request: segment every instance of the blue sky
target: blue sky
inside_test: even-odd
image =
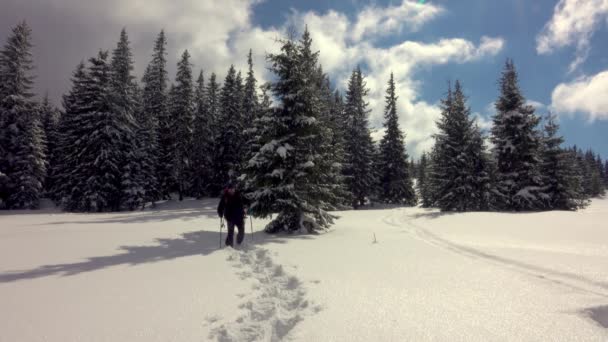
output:
[[[540,103],[537,113],[544,114],[550,110],[552,92],[558,84],[574,80],[585,75],[594,75],[608,68],[608,46],[602,43],[606,41],[607,35],[606,25],[599,25],[591,38],[589,57],[575,71],[569,72],[569,67],[576,55],[576,46],[569,46],[549,54],[539,54],[536,49],[538,35],[552,18],[558,1],[539,0],[531,1],[514,1],[461,0],[457,1],[427,1],[427,5],[439,5],[445,8],[445,12],[416,32],[398,32],[384,38],[378,44],[385,47],[407,40],[433,43],[443,38],[462,38],[472,41],[478,40],[480,36],[502,37],[505,41],[503,49],[494,56],[474,63],[451,63],[422,68],[413,74],[420,83],[420,97],[430,103],[437,103],[445,93],[447,80],[459,79],[463,82],[473,111],[489,119],[492,114],[491,104],[497,97],[497,80],[506,57],[513,58],[520,73],[520,85],[527,99]],[[254,22],[263,27],[281,25],[290,11],[314,11],[320,14],[333,10],[345,13],[354,20],[358,12],[367,5],[363,2],[333,1],[309,1],[304,5],[297,1],[267,1],[256,8]],[[590,147],[608,157],[608,118],[591,120],[585,112],[565,112],[560,115],[562,130],[567,139],[567,144],[576,144],[585,148]],[[399,2],[391,1],[375,1],[375,7],[386,7]]]
[[[592,148],[608,158],[608,91],[608,47],[605,43],[607,36],[608,0],[502,0],[428,0],[421,6],[414,0],[375,1],[351,0],[344,1],[228,0],[161,0],[135,1],[108,0],[103,2],[75,0],[0,0],[2,4],[0,35],[4,37],[18,20],[26,19],[33,28],[38,79],[37,88],[40,93],[48,92],[57,101],[68,87],[70,74],[78,62],[95,54],[100,48],[111,49],[116,43],[120,29],[126,25],[134,50],[137,73],[141,74],[149,58],[155,35],[164,27],[169,39],[170,73],[174,73],[177,58],[185,48],[190,50],[196,68],[204,69],[206,73],[216,72],[221,80],[230,63],[244,70],[249,47],[253,49],[257,76],[261,81],[272,78],[265,66],[265,54],[279,48],[274,40],[291,27],[301,30],[307,24],[321,54],[320,61],[337,87],[343,87],[353,67],[359,63],[367,74],[372,125],[379,126],[382,120],[383,97],[389,73],[394,71],[398,87],[400,122],[407,135],[408,149],[414,157],[433,146],[432,134],[436,132],[435,121],[439,115],[438,102],[445,92],[447,81],[458,79],[463,82],[473,112],[480,117],[480,123],[487,128],[492,114],[492,102],[498,97],[497,82],[506,57],[513,58],[520,73],[520,84],[525,96],[538,107],[538,113],[543,114],[550,109],[559,115],[567,143]]]

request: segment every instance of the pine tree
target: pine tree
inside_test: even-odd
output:
[[[420,201],[423,207],[428,208],[432,206],[430,191],[429,166],[429,161],[427,155],[427,153],[423,153],[420,159],[417,172],[417,186],[419,194]]]
[[[195,95],[195,115],[194,124],[192,160],[192,187],[191,192],[193,196],[200,198],[209,194],[209,187],[211,180],[213,161],[213,146],[211,124],[208,109],[208,103],[205,86],[203,72],[201,71],[197,80],[197,85]]]
[[[606,160],[604,166],[604,180],[605,188],[608,188],[608,160]]]
[[[121,195],[120,202],[131,210],[143,205],[146,199],[145,186],[146,180],[143,173],[143,164],[146,158],[143,154],[143,142],[138,141],[140,128],[135,118],[138,102],[137,98],[139,91],[133,75],[133,64],[132,55],[126,30],[123,28],[116,48],[113,52],[110,68],[111,72],[111,90],[113,118],[116,122],[116,128],[121,131],[117,135],[117,139],[113,142],[121,156],[120,168],[121,172],[120,185]]]
[[[59,139],[59,124],[61,113],[58,109],[51,104],[47,94],[44,98],[40,108],[40,115],[42,127],[46,140],[46,152],[48,164],[47,170],[48,170],[46,179],[44,183],[45,192],[50,196],[52,196],[52,192],[55,188],[53,170],[57,162],[59,157],[57,152],[57,148]]]
[[[489,193],[488,185],[489,179],[487,172],[487,164],[485,159],[483,139],[479,130],[470,117],[470,110],[466,105],[466,98],[462,91],[460,82],[456,81],[454,91],[449,87],[446,98],[442,102],[442,116],[437,124],[439,131],[436,137],[434,168],[431,181],[436,192],[436,204],[442,211],[461,211],[480,210],[487,201]]]
[[[494,199],[494,193],[491,156],[486,147],[485,143],[485,139],[478,125],[474,124],[471,128],[470,135],[471,138],[468,145],[467,154],[469,156],[470,168],[469,180],[471,184],[472,191],[474,198],[472,205],[472,209],[484,211],[496,209],[496,205]]]
[[[258,111],[259,101],[257,91],[257,81],[253,69],[252,50],[250,50],[248,56],[248,71],[247,76],[245,82],[243,99],[242,106],[245,127],[251,127],[253,123],[257,116]],[[250,139],[248,136],[246,141]]]
[[[183,200],[184,195],[189,187],[190,176],[189,171],[190,170],[194,114],[194,94],[192,69],[189,52],[186,50],[183,54],[181,59],[177,67],[176,85],[171,94],[172,98],[171,103],[171,126],[173,134],[173,164],[176,170],[175,177],[179,200]]]
[[[240,176],[243,162],[245,149],[243,118],[241,111],[242,98],[241,93],[240,77],[238,77],[233,65],[228,70],[220,95],[220,116],[216,127],[219,131],[215,142],[216,146],[215,153],[214,170],[216,174],[214,182],[216,189],[220,189],[230,180],[234,181]]]
[[[218,173],[218,165],[220,165],[221,151],[222,151],[219,142],[221,130],[223,129],[223,123],[221,117],[220,92],[221,94],[220,86],[217,82],[215,73],[212,73],[210,77],[206,88],[207,106],[207,111],[210,122],[212,149],[212,167],[213,171],[208,189],[211,196],[218,196],[224,185],[225,184]]]
[[[384,116],[385,120],[384,127],[386,131],[380,145],[380,197],[383,202],[393,204],[416,205],[417,201],[409,169],[408,160],[409,158],[406,152],[404,140],[404,135],[399,127],[398,118],[396,107],[397,98],[393,74],[391,73],[387,91],[385,112]]]
[[[598,197],[604,193],[603,182],[601,178],[601,174],[597,164],[595,153],[591,149],[586,151],[584,157],[585,168],[589,178],[586,191],[589,197]]]
[[[501,93],[496,103],[497,113],[494,117],[494,125],[492,129],[492,140],[494,144],[497,161],[497,191],[499,195],[502,209],[522,211],[523,210],[538,210],[543,208],[543,199],[541,179],[539,170],[540,162],[539,154],[540,144],[540,134],[537,128],[540,119],[534,115],[534,107],[526,105],[518,85],[518,76],[512,61],[508,59],[500,81]]]
[[[117,211],[121,209],[122,189],[122,172],[121,165],[125,160],[125,156],[121,150],[124,133],[124,122],[120,116],[115,115],[114,110],[111,67],[107,60],[109,54],[105,51],[100,51],[97,57],[89,59],[89,66],[82,87],[74,105],[77,114],[75,127],[73,135],[77,142],[71,148],[72,161],[74,168],[68,176],[74,185],[70,192],[65,208],[72,211]]]
[[[339,203],[340,207],[345,208],[351,204],[350,196],[347,191],[344,177],[342,174],[342,169],[344,161],[344,149],[343,131],[344,126],[343,121],[344,117],[342,105],[335,102],[335,96],[328,76],[323,71],[322,66],[319,65],[315,70],[314,77],[318,91],[319,101],[319,120],[326,132],[323,138],[322,144],[329,144],[331,147],[331,152],[326,155],[325,160],[332,167],[328,175],[327,182],[334,185],[333,202]]]
[[[562,137],[557,135],[559,130],[559,126],[553,114],[548,114],[544,128],[542,155],[542,165],[541,167],[544,187],[543,192],[548,196],[546,199],[546,208],[550,209],[569,210],[575,210],[585,206],[583,190],[581,185],[581,181],[576,169],[576,165],[573,158],[569,156],[569,152],[562,149],[561,146],[564,141]]]
[[[366,86],[360,67],[357,67],[352,73],[350,78],[346,95],[346,99],[344,119],[341,126],[346,126],[345,142],[346,156],[344,172],[346,179],[348,189],[352,196],[352,205],[356,208],[365,204],[365,199],[371,197],[376,183],[375,172],[373,168],[374,156],[374,146],[369,128],[368,119],[369,112],[368,105],[365,99],[369,91]]]
[[[79,131],[82,125],[81,120],[85,112],[85,88],[88,78],[85,63],[79,63],[72,76],[72,85],[68,94],[64,95],[63,100],[64,113],[62,114],[58,125],[59,129],[56,157],[56,161],[54,164],[51,172],[54,185],[52,189],[53,199],[60,206],[67,208],[68,204],[73,196],[79,196],[84,189],[79,188],[78,179],[72,174],[79,162],[78,153],[81,141]]]
[[[260,113],[260,105],[257,90],[257,81],[253,69],[252,50],[250,50],[248,56],[248,71],[243,96],[242,108],[244,127],[244,136],[243,141],[246,142],[244,161],[244,168],[253,156],[255,152],[253,145],[255,145],[256,133],[255,123]]]
[[[32,99],[33,95],[31,91],[34,77],[30,74],[33,69],[31,31],[27,23],[23,22],[14,27],[0,55],[0,175],[0,205],[10,209],[37,208],[43,191],[43,183],[46,177],[47,160],[44,150],[45,141],[44,134],[39,118],[39,107]]]
[[[161,199],[169,199],[174,182],[173,155],[173,133],[171,129],[171,118],[168,108],[168,79],[166,51],[167,40],[164,31],[161,31],[156,39],[151,62],[147,66],[143,80],[144,84],[143,101],[147,134],[147,154],[153,169],[145,171],[156,174],[155,178],[148,178],[146,193],[151,200]]]
[[[257,189],[247,195],[252,201],[251,210],[256,217],[266,217],[274,213],[279,214],[266,227],[267,232],[306,230],[310,232],[327,227],[332,224],[335,217],[326,211],[334,208],[335,198],[332,193],[336,185],[327,182],[333,178],[331,161],[326,158],[330,150],[330,145],[323,139],[327,129],[321,125],[320,92],[317,81],[314,76],[317,69],[318,53],[311,50],[312,41],[307,29],[299,42],[289,40],[283,41],[280,53],[268,55],[272,71],[277,75],[272,87],[274,94],[279,102],[279,106],[267,112],[261,119],[265,124],[260,135],[260,149],[249,163],[245,174],[246,189]]]

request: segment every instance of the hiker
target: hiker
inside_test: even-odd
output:
[[[220,218],[224,217],[227,223],[228,235],[225,242],[225,246],[233,246],[234,227],[236,226],[238,230],[237,237],[237,244],[240,245],[244,239],[245,231],[244,225],[246,200],[237,189],[234,184],[230,182],[224,190],[218,206],[218,210],[217,211]]]

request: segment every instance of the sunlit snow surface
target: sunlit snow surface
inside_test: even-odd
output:
[[[337,213],[342,217],[329,232],[318,235],[269,236],[261,232],[266,221],[255,220],[252,240],[248,221],[246,243],[240,250],[219,249],[219,221],[215,213],[216,200],[168,202],[143,212],[112,214],[63,214],[52,208],[26,212],[0,212],[0,341],[428,341],[608,341],[608,200],[597,200],[584,211],[521,214],[497,213],[444,214],[419,208],[378,209]]]

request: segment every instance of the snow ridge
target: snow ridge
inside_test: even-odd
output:
[[[306,293],[300,280],[288,274],[281,266],[274,263],[268,250],[260,247],[246,247],[242,250],[232,250],[227,260],[239,271],[238,275],[243,279],[252,279],[254,282],[251,295],[247,297],[243,296],[244,302],[239,305],[242,314],[238,316],[234,322],[214,322],[217,326],[212,328],[209,338],[220,342],[239,341],[279,341],[289,339],[289,334],[310,310],[311,305],[306,298]]]

